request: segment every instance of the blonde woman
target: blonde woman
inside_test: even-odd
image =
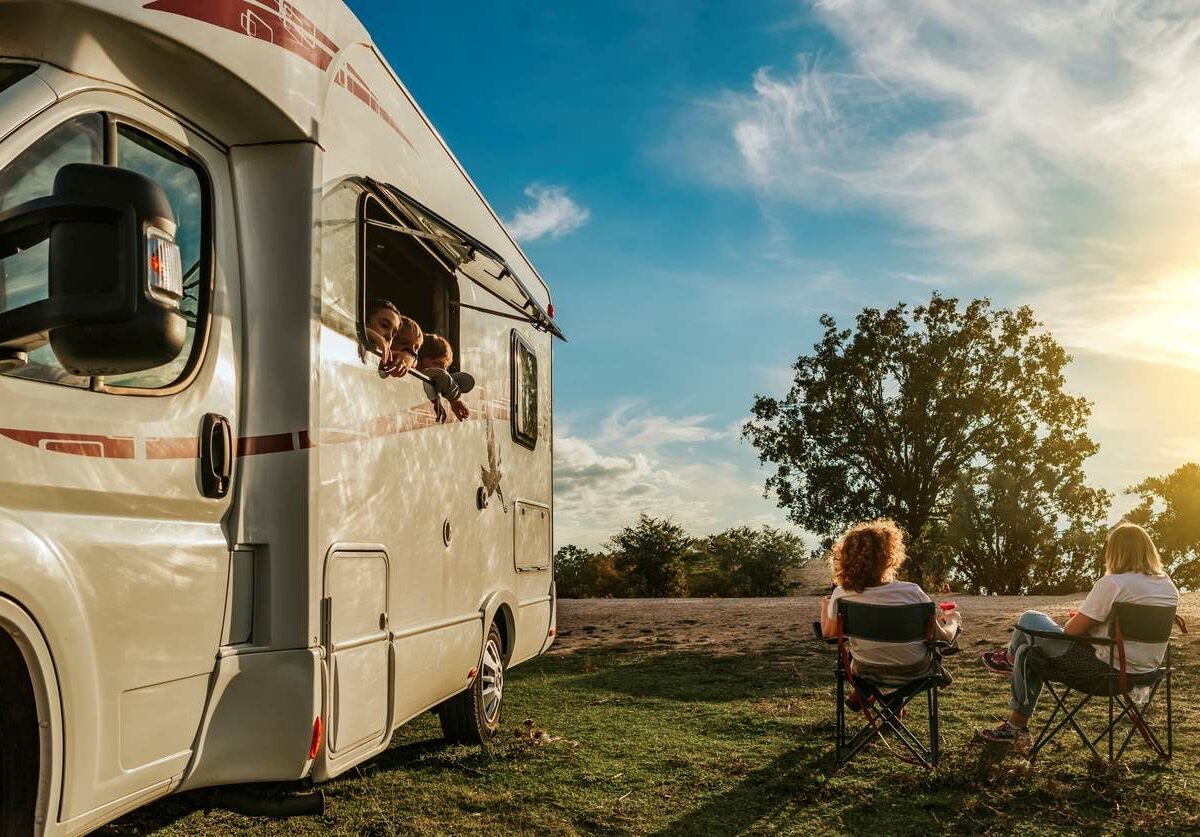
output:
[[[856,525],[843,534],[833,547],[833,567],[836,586],[831,595],[822,599],[822,634],[829,638],[837,633],[837,602],[841,599],[875,605],[900,605],[929,602],[930,598],[918,584],[895,580],[896,573],[906,558],[902,530],[892,520],[883,519]],[[915,678],[924,675],[933,662],[925,641],[897,643],[849,638],[853,674],[865,677]],[[959,630],[958,615],[954,610],[945,622],[937,621],[935,639],[953,641]]]
[[[1021,629],[1058,632],[1073,636],[1109,637],[1108,621],[1114,602],[1160,606],[1178,606],[1179,593],[1166,573],[1151,538],[1140,526],[1125,521],[1109,532],[1104,553],[1106,574],[1097,581],[1078,610],[1063,627],[1041,612],[1028,611],[1021,616],[1006,648],[984,653],[981,661],[993,672],[1011,676],[1010,716],[998,726],[979,731],[979,737],[989,742],[1023,745],[1030,741],[1027,725],[1043,685],[1042,675],[1024,663],[1032,638]],[[1111,673],[1108,648],[1078,642],[1038,639],[1037,648],[1053,661],[1055,671],[1071,680],[1084,680]],[[1158,667],[1166,651],[1166,643],[1143,643],[1126,641],[1126,670],[1132,674],[1153,671]]]

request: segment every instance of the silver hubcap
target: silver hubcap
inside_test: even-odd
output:
[[[482,687],[484,717],[488,724],[494,724],[499,717],[503,692],[504,671],[500,650],[496,642],[489,639],[485,646],[480,676]]]

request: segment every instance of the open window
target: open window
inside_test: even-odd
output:
[[[450,270],[470,281],[492,297],[498,306],[486,307],[455,303],[455,307],[469,308],[490,314],[529,323],[539,330],[549,332],[561,339],[566,339],[547,310],[534,298],[520,278],[498,253],[449,221],[392,186],[367,179],[363,182],[367,190],[395,221],[390,231],[410,236],[423,244],[425,249]],[[366,217],[366,226],[376,226],[383,222]]]
[[[447,338],[454,351],[454,370],[459,359],[458,310],[458,286],[453,265],[427,241],[408,233],[415,221],[394,206],[387,205],[370,191],[362,196],[360,207],[360,291],[358,304],[359,340],[367,351],[375,351],[364,331],[369,306],[376,300],[388,301],[402,314],[416,321],[425,333],[435,333]]]

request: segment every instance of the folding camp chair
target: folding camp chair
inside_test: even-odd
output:
[[[1109,622],[1110,638],[1071,636],[1055,632],[1020,629],[1031,637],[1031,646],[1023,660],[1045,678],[1044,687],[1054,701],[1054,710],[1032,742],[1028,760],[1033,761],[1045,746],[1063,729],[1069,725],[1097,759],[1102,758],[1097,746],[1106,738],[1108,761],[1120,759],[1136,732],[1160,758],[1169,759],[1173,755],[1170,633],[1176,621],[1176,608],[1115,602]],[[1108,648],[1109,671],[1084,680],[1056,666],[1037,646],[1038,639],[1051,639]],[[1164,659],[1156,670],[1146,673],[1131,674],[1126,671],[1125,641],[1168,643]],[[1107,725],[1093,737],[1079,723],[1080,711],[1096,697],[1108,699]],[[1146,720],[1146,715],[1161,686],[1165,694],[1166,748]],[[1115,747],[1118,726],[1127,719],[1129,728],[1119,746]],[[1136,689],[1142,690],[1146,700],[1136,701],[1130,692]],[[1079,695],[1072,707],[1072,694]]]
[[[917,763],[927,767],[937,766],[939,759],[938,693],[944,676],[940,658],[954,647],[950,643],[932,640],[936,606],[933,602],[905,605],[882,606],[839,600],[837,615],[838,635],[829,641],[838,644],[837,681],[837,701],[836,764],[841,768],[876,736],[891,749],[883,733],[887,729],[911,752]],[[930,666],[926,674],[908,681],[876,680],[855,676],[846,642],[850,638],[892,643],[925,642],[930,654]],[[923,692],[927,697],[929,740],[928,746],[903,723],[901,716],[906,706]],[[846,685],[849,685],[866,723],[852,735],[848,735],[846,711]],[[898,753],[902,760],[911,761]]]

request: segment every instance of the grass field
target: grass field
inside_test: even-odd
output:
[[[977,746],[972,733],[1002,715],[1008,683],[983,671],[974,652],[1003,639],[1005,628],[1029,602],[1019,599],[960,599],[967,623],[964,653],[947,661],[956,682],[942,694],[942,767],[932,772],[898,762],[877,742],[840,773],[832,768],[834,653],[804,635],[816,600],[629,602],[562,602],[556,652],[515,669],[507,682],[505,733],[487,749],[442,744],[435,719],[426,715],[401,729],[387,752],[325,787],[328,811],[320,818],[266,821],[205,808],[204,792],[168,798],[108,826],[101,834],[241,834],[573,833],[588,832],[687,835],[740,833],[956,833],[1200,832],[1200,711],[1193,704],[1200,661],[1185,637],[1176,645],[1176,757],[1168,767],[1157,763],[1142,746],[1115,768],[1089,762],[1077,741],[1064,736],[1032,766],[1017,754]],[[1079,600],[1064,598],[1031,602],[1055,616]],[[1185,612],[1200,607],[1200,598],[1189,597]]]

